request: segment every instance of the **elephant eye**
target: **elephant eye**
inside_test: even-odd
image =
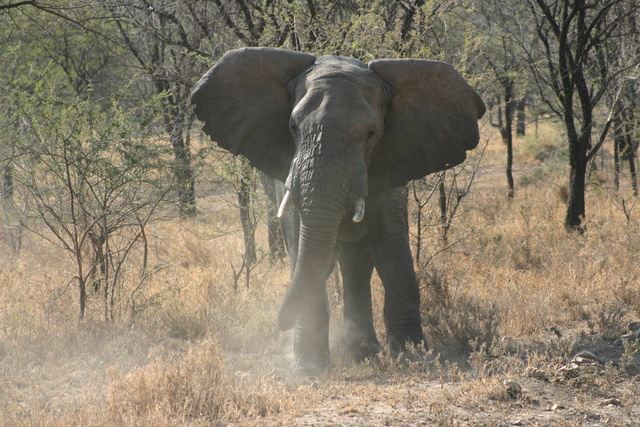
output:
[[[375,129],[371,129],[367,134],[367,139],[370,140],[374,138],[376,134],[376,133]]]
[[[292,122],[291,124],[290,122],[290,129],[291,133],[295,135],[296,134],[298,133],[298,128],[296,124]]]

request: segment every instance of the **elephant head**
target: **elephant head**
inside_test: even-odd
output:
[[[357,60],[334,56],[316,57],[310,54],[271,48],[244,48],[229,52],[199,81],[192,95],[197,117],[204,122],[203,130],[223,148],[246,157],[251,164],[273,178],[284,182],[288,193],[284,200],[296,206],[300,220],[299,246],[291,283],[280,310],[277,323],[284,330],[291,328],[310,297],[324,282],[332,264],[341,221],[348,215],[358,222],[364,214],[364,196],[400,186],[411,180],[454,166],[465,160],[467,150],[475,148],[479,139],[477,121],[486,110],[480,97],[450,65],[435,61],[405,59],[372,61],[367,66]]]

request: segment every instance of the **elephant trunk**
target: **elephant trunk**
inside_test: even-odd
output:
[[[289,176],[285,185],[288,191],[279,210],[282,215],[288,202],[296,206],[300,220],[300,228],[297,257],[293,271],[292,281],[281,306],[278,317],[278,325],[283,331],[295,326],[296,319],[309,302],[323,288],[335,260],[335,249],[341,221],[348,212],[355,210],[354,221],[361,221],[364,214],[364,197],[367,191],[366,170],[363,157],[342,133],[332,133],[325,129],[308,136],[292,164]],[[354,164],[363,166],[355,169]]]
[[[332,215],[321,218],[307,219],[301,218],[298,253],[293,272],[291,284],[280,307],[277,322],[281,330],[288,330],[294,326],[298,315],[303,311],[309,302],[325,284],[326,279],[333,265],[335,248],[341,216],[337,215]]]

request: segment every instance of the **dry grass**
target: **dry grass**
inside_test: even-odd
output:
[[[251,288],[234,291],[230,264],[239,262],[243,244],[235,213],[212,196],[201,203],[204,212],[196,221],[158,224],[149,234],[153,240],[153,262],[159,269],[136,293],[125,283],[119,295],[116,323],[103,322],[99,293],[90,297],[87,320],[77,322],[76,289],[69,282],[69,264],[62,251],[26,235],[21,252],[13,253],[6,234],[0,244],[0,425],[210,425],[219,423],[279,425],[304,424],[376,425],[497,423],[513,417],[536,419],[543,423],[596,421],[630,425],[638,414],[638,348],[612,346],[629,321],[640,319],[640,288],[638,258],[640,247],[640,212],[623,212],[620,195],[612,191],[612,178],[600,170],[587,196],[587,233],[583,236],[567,234],[563,226],[566,167],[549,132],[538,138],[528,138],[517,157],[515,200],[508,202],[502,173],[503,149],[499,142],[489,144],[476,186],[450,231],[449,242],[461,241],[419,268],[426,332],[432,346],[429,363],[410,363],[383,353],[379,359],[359,365],[345,357],[339,335],[341,292],[330,280],[335,370],[317,379],[289,377],[290,337],[278,331],[274,323],[278,302],[288,283],[288,266],[263,262],[253,271]],[[606,362],[592,369],[560,370],[582,348],[595,352]],[[381,285],[374,280],[374,306],[378,331],[384,338]],[[443,248],[437,226],[428,233],[427,257]],[[516,397],[504,391],[504,381],[513,379],[522,384],[524,393]],[[535,367],[546,374],[546,382],[523,375],[526,367]],[[602,399],[616,397],[622,402],[620,407],[597,406]],[[265,230],[260,230],[259,240],[265,248]],[[549,409],[555,402],[566,409]]]
[[[210,340],[206,340],[190,348],[184,356],[176,360],[158,359],[123,376],[115,375],[110,384],[108,396],[108,406],[113,420],[119,425],[141,422],[150,425],[196,422],[205,425],[220,419],[233,420],[262,417],[286,409],[291,401],[280,398],[287,393],[283,385],[276,389],[277,381],[268,377],[256,380],[245,377],[233,378],[227,374],[221,350],[217,344]]]

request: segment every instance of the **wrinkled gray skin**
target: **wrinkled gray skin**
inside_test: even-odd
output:
[[[347,345],[356,358],[362,359],[379,351],[380,345],[373,327],[370,282],[373,267],[377,270],[385,290],[384,316],[389,344],[394,351],[401,351],[407,343],[426,345],[421,323],[419,293],[409,244],[406,200],[401,188],[407,181],[460,164],[478,141],[477,121],[485,112],[484,104],[477,94],[452,67],[442,62],[421,60],[377,60],[366,65],[357,60],[334,56],[316,57],[310,54],[271,48],[245,48],[229,52],[199,81],[192,96],[196,114],[204,124],[203,130],[220,146],[236,154],[242,154],[267,177],[266,187],[275,203],[280,204],[286,191],[290,193],[290,207],[281,209],[292,273],[291,284],[282,302],[277,321],[283,331],[295,326],[294,351],[294,369],[309,373],[321,371],[330,366],[329,343],[329,315],[325,281],[338,260],[343,275],[345,334]],[[366,209],[362,221],[354,222],[356,200],[364,197]]]

